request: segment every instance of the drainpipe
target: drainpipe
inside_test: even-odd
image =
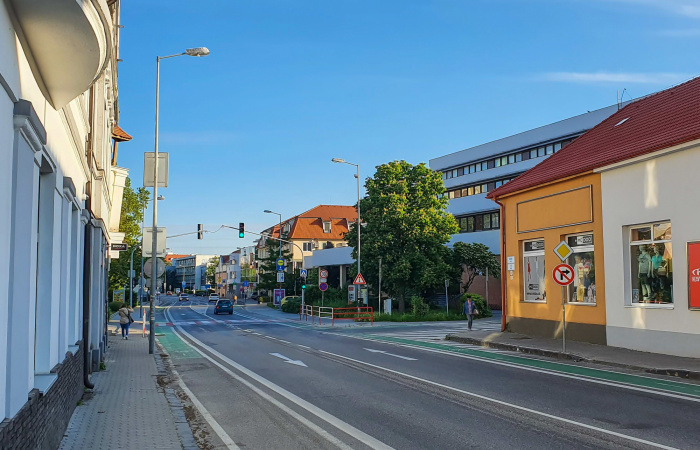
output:
[[[83,349],[83,374],[84,386],[89,389],[94,388],[94,384],[90,381],[89,374],[89,350],[88,346],[89,338],[90,291],[90,279],[91,269],[90,265],[91,247],[91,235],[90,230],[92,226],[90,219],[85,226],[84,241],[83,268],[83,325],[82,329]],[[85,201],[85,210],[91,214],[91,201],[89,195]],[[88,182],[88,187],[85,191],[90,192],[90,186]]]
[[[501,239],[501,273],[502,307],[502,315],[501,332],[506,332],[506,326],[507,304],[506,299],[507,295],[506,284],[506,271],[502,270],[505,268],[507,269],[506,252],[505,214],[505,206],[495,198],[492,199],[500,206]]]

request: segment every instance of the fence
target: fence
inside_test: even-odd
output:
[[[300,321],[303,317],[307,322],[310,315],[312,319],[312,325],[314,322],[317,316],[320,324],[322,323],[322,318],[331,319],[331,324],[334,325],[335,320],[339,320],[348,319],[356,321],[368,321],[373,325],[373,307],[350,307],[342,308],[324,307],[308,305],[304,305],[300,307]]]

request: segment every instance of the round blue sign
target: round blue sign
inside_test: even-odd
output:
[[[328,288],[328,284],[324,282],[323,282],[319,284],[319,289],[322,291],[326,291]]]

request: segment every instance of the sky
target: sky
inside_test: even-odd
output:
[[[202,58],[184,56],[161,61],[159,151],[170,153],[169,187],[158,190],[166,199],[158,203],[158,223],[171,235],[196,231],[199,222],[209,231],[201,241],[192,236],[168,238],[167,247],[174,253],[224,254],[253,243],[253,234],[241,240],[235,231],[218,228],[244,222],[246,230],[258,232],[278,222],[278,215],[262,213],[267,209],[282,214],[283,220],[322,204],[356,204],[355,167],[330,162],[334,156],[360,165],[362,179],[373,176],[377,165],[396,160],[427,164],[430,159],[611,105],[624,90],[624,100],[645,95],[700,75],[700,0],[213,0],[196,2],[183,0],[122,1],[119,77],[119,124],[134,140],[120,145],[118,165],[129,169],[133,187],[143,184],[143,152],[154,150],[156,57],[180,53],[186,48],[207,46],[212,54]],[[149,226],[153,214],[148,210],[146,222]]]

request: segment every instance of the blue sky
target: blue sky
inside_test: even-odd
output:
[[[635,98],[700,75],[700,1],[696,0],[214,0],[204,2],[143,0],[122,2],[121,62],[119,66],[120,126],[135,138],[120,146],[119,165],[129,168],[134,186],[142,183],[143,152],[154,149],[155,56],[178,53],[189,47],[207,46],[212,54],[204,58],[180,57],[161,62],[160,150],[170,153],[170,187],[160,190],[167,200],[159,202],[159,225],[166,226],[170,235],[196,230],[197,222],[212,230],[223,224],[246,223],[247,230],[258,231],[275,223],[278,217],[261,212],[267,208],[289,217],[321,204],[354,204],[357,198],[353,167],[329,162],[335,156],[360,164],[363,178],[373,174],[375,166],[398,158],[417,163],[615,103],[618,89]],[[252,234],[241,240],[234,231],[219,231],[198,242],[195,236],[168,240],[173,253],[225,254],[253,241]]]

